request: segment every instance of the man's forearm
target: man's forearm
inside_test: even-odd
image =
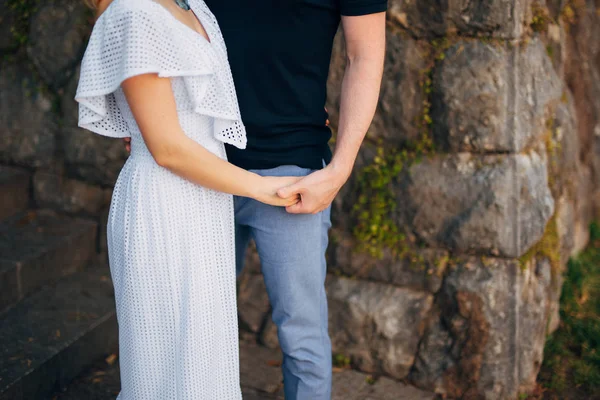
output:
[[[342,17],[342,21],[346,46],[346,53],[347,63],[341,90],[340,115],[334,155],[331,165],[333,170],[339,171],[347,179],[351,171],[363,140],[372,121],[378,101],[383,70],[385,51],[385,12],[357,17]]]
[[[383,61],[383,54],[375,54],[371,58],[349,58],[342,85],[339,123],[334,154],[331,166],[347,178],[351,171],[363,140],[372,121],[377,105],[382,77]]]

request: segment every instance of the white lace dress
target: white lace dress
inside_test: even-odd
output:
[[[80,126],[94,132],[115,138],[132,137],[132,151],[115,184],[108,224],[109,259],[115,290],[119,327],[122,400],[196,400],[241,399],[238,360],[238,338],[236,306],[233,207],[230,195],[207,189],[179,177],[156,164],[146,147],[120,87],[126,78],[145,73],[156,73],[171,80],[180,124],[186,134],[219,157],[225,158],[224,141],[244,149],[246,139],[222,36],[214,17],[202,0],[190,0],[191,7],[209,35],[210,42],[179,21],[162,6],[150,0],[115,0],[96,23],[83,61],[76,99],[80,104]]]

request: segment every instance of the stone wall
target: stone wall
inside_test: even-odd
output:
[[[353,176],[334,204],[329,263],[330,330],[335,352],[361,370],[405,380],[453,398],[511,399],[533,388],[540,364],[546,335],[557,327],[561,274],[569,255],[586,245],[588,224],[600,207],[600,0],[549,0],[545,3],[526,0],[493,0],[482,2],[459,0],[389,0],[386,66],[379,107]],[[105,222],[112,185],[126,156],[121,142],[89,134],[76,127],[77,108],[73,100],[80,61],[89,32],[90,15],[78,0],[4,0],[0,4],[0,164],[25,166],[35,172],[31,204]],[[240,279],[240,318],[243,336],[256,337],[266,346],[277,347],[276,329],[269,320],[269,306],[255,252],[248,252],[249,267]],[[328,107],[335,127],[344,62],[343,41],[338,36],[332,61]],[[97,251],[106,252],[102,234]]]

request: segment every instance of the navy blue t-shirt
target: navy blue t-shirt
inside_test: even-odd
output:
[[[227,146],[228,160],[234,164],[246,169],[268,169],[283,165],[296,165],[304,168],[319,169],[332,157],[327,143],[331,137],[331,130],[325,126],[327,115],[324,109],[326,98],[326,86],[334,36],[340,23],[341,15],[354,16],[381,12],[387,10],[387,0],[204,0],[217,18],[225,40],[241,111],[242,118],[247,130],[248,142],[246,151]]]

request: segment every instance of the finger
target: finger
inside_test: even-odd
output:
[[[295,184],[282,188],[281,188],[277,191],[277,195],[282,198],[286,198],[301,194],[301,190],[302,190],[300,185]]]
[[[296,204],[300,202],[301,200],[301,196],[299,195],[295,195],[291,197],[287,199],[286,198],[286,202],[285,206],[288,207]]]
[[[287,207],[295,204],[299,202],[301,198],[297,195],[296,195],[286,198],[282,198],[278,196],[276,196],[270,204],[274,206],[281,207]]]
[[[295,198],[293,199],[288,200],[284,206],[285,207],[290,207],[295,205],[299,203],[300,201],[300,199]]]
[[[286,207],[286,211],[291,214],[299,214],[304,213],[304,209],[303,204],[302,202],[298,202],[297,204]]]
[[[326,121],[326,126],[329,126],[330,125],[330,121],[328,118]]]

